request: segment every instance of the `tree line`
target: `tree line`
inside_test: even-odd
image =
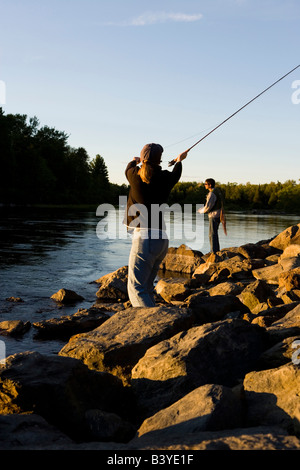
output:
[[[221,190],[224,198],[224,205],[226,210],[251,210],[296,213],[300,213],[300,184],[293,180],[289,180],[283,183],[279,182],[273,182],[262,184],[252,184],[249,182],[245,184],[231,183],[216,183]],[[178,183],[173,189],[171,195],[171,203],[177,202],[181,204],[200,204],[205,202],[206,194],[204,183],[190,182]]]
[[[103,157],[99,153],[92,161],[84,147],[74,148],[68,144],[68,135],[64,132],[48,126],[41,126],[37,117],[30,118],[26,115],[16,114],[5,114],[0,107],[0,204],[67,204],[78,205],[86,204],[97,205],[104,202],[117,205],[120,195],[128,195],[129,188],[127,184],[120,185],[109,182],[108,170]],[[292,179],[283,183],[277,182],[258,184],[218,183],[224,197],[226,210],[267,210],[296,213],[300,213],[300,184]],[[206,192],[203,182],[180,182],[175,185],[170,195],[169,204],[177,203],[182,204],[200,204],[205,202]]]
[[[82,147],[74,148],[68,144],[68,135],[64,132],[48,126],[41,126],[37,117],[29,118],[25,115],[17,114],[5,114],[0,107],[0,204],[99,204],[109,200],[117,204],[119,194],[127,190],[127,185],[121,186],[110,183],[107,167],[103,158],[99,154],[90,162],[88,152]]]

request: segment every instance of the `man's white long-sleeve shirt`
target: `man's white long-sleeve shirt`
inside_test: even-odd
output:
[[[214,210],[216,211],[211,211],[215,204],[216,204],[217,198],[215,194],[211,191],[209,191],[209,192],[207,195],[206,202],[205,206],[201,209],[200,208],[199,213],[208,213],[208,216],[213,218],[220,217],[221,210],[220,209]]]

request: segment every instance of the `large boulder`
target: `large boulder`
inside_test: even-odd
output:
[[[290,245],[295,244],[300,244],[300,224],[298,224],[289,227],[276,236],[270,243],[270,246],[279,249],[283,251]]]
[[[279,287],[284,287],[286,291],[289,291],[293,289],[300,289],[300,267],[297,267],[286,272],[282,272],[279,276],[278,281]]]
[[[180,273],[192,274],[198,266],[204,262],[202,258],[203,254],[199,251],[190,249],[190,248],[183,244],[178,247],[169,247],[167,254],[161,264],[160,269],[167,271],[172,271]]]
[[[250,321],[266,328],[270,327],[274,323],[284,317],[287,313],[295,308],[300,302],[292,302],[290,303],[282,304],[277,306],[265,309],[256,314],[252,314],[252,318]]]
[[[272,344],[276,344],[286,338],[294,336],[300,335],[300,304],[297,304],[296,307],[291,310],[283,317],[275,322],[273,322],[271,326],[266,330],[270,340]]]
[[[0,366],[0,414],[36,413],[43,417],[48,422],[72,438],[80,440],[89,440],[92,436],[91,430],[85,414],[90,410],[98,410],[119,415],[124,420],[131,418],[134,407],[131,391],[123,386],[122,382],[116,377],[110,374],[92,371],[80,361],[72,358],[53,355],[46,356],[35,352],[26,352],[10,356],[6,360],[5,365]]]
[[[300,267],[300,257],[285,257],[287,258],[279,259],[278,263],[273,265],[267,266],[253,270],[252,273],[255,278],[259,280],[263,280],[271,284],[278,284],[280,278],[283,274],[295,269],[296,268]]]
[[[239,295],[244,288],[244,286],[242,283],[238,282],[225,281],[207,289],[207,291],[210,296],[223,295]]]
[[[170,405],[192,390],[202,385],[215,383],[231,387],[251,369],[265,348],[265,339],[264,330],[256,325],[252,325],[243,320],[237,319],[233,320],[226,320],[195,327],[177,334],[168,340],[162,341],[148,350],[132,370],[132,385],[137,395],[141,413],[145,413],[147,417],[159,410]]]
[[[278,284],[278,281],[279,277],[283,271],[281,265],[278,263],[274,264],[273,264],[265,266],[261,268],[255,269],[252,272],[252,274],[255,279],[264,281],[269,283],[270,284]]]
[[[121,378],[126,383],[130,381],[131,369],[145,353],[147,349],[155,344],[176,334],[180,331],[190,328],[194,323],[194,313],[190,309],[165,306],[147,308],[130,308],[116,313],[104,323],[93,331],[72,337],[59,353],[60,355],[73,357],[81,360],[92,369],[109,372]]]
[[[254,426],[258,423],[261,425],[277,425],[285,429],[292,434],[296,434],[300,435],[300,407],[299,396],[300,368],[296,365],[289,363],[278,368],[260,371],[256,371],[248,373],[244,380],[244,387],[247,406],[247,421],[249,426]]]
[[[164,436],[173,437],[179,437],[191,433],[202,431],[210,431],[240,427],[243,421],[242,417],[243,411],[241,400],[230,388],[215,384],[208,384],[197,388],[186,395],[181,399],[170,406],[158,412],[144,421],[138,430],[138,436],[150,433],[152,438],[160,439]]]
[[[289,337],[284,339],[267,350],[261,355],[257,364],[258,368],[262,370],[266,369],[270,369],[279,367],[292,361],[295,354],[298,358],[298,352],[295,347],[296,345],[300,350],[300,336],[296,336],[294,337]]]
[[[266,282],[261,280],[256,281],[252,282],[240,293],[238,297],[244,305],[246,305],[252,313],[256,313],[260,310],[265,310],[266,308],[274,306],[282,303],[276,296],[274,292],[271,288]]]
[[[94,281],[96,283],[100,286],[96,294],[97,297],[103,301],[107,301],[118,300],[124,301],[128,300],[127,282],[128,280],[128,266],[124,266],[111,273],[105,275]]]
[[[191,294],[191,290],[189,282],[181,279],[172,278],[170,279],[160,279],[156,285],[155,290],[166,302],[179,301],[183,300]]]
[[[266,248],[262,245],[260,244],[248,243],[238,247],[238,253],[242,254],[245,258],[263,259],[267,257],[268,256],[268,252]]]
[[[237,314],[241,314],[249,312],[248,307],[243,304],[235,295],[224,295],[204,296],[202,292],[200,291],[189,296],[185,301],[185,305],[193,311],[195,315],[198,324],[210,323],[210,322],[222,320],[225,316],[234,312]]]
[[[244,258],[242,255],[238,254],[237,255],[228,259],[212,263],[208,261],[203,265],[201,265],[193,272],[193,277],[202,281],[203,282],[213,282],[225,280],[229,278],[237,281],[250,278],[252,277],[252,271],[254,268],[262,265],[264,261],[258,261],[247,258]]]
[[[299,257],[300,255],[300,243],[298,244],[292,244],[287,246],[284,250],[280,257],[280,261],[281,260],[285,258]]]

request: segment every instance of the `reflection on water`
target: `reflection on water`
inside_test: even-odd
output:
[[[97,237],[96,230],[99,219],[94,212],[86,212],[43,209],[44,210],[11,211],[2,214],[0,226],[0,266],[1,272],[0,321],[21,319],[32,322],[74,313],[77,309],[91,306],[96,298],[97,285],[91,283],[99,277],[127,264],[131,243],[130,237],[123,233],[121,238],[109,238],[101,240]],[[241,245],[245,243],[269,239],[289,226],[300,222],[299,218],[294,216],[229,213],[227,217],[227,238],[219,227],[221,248]],[[170,246],[178,246],[183,243],[204,253],[209,251],[207,218],[198,226],[200,233],[194,241],[190,239],[196,215],[185,214],[183,229],[180,216],[175,215],[171,228]],[[33,339],[33,328],[19,341],[3,337],[9,354],[28,349],[51,352],[57,352],[62,346],[59,342],[38,342]],[[59,308],[50,296],[62,288],[71,289],[83,296],[85,300],[73,306]],[[5,299],[12,296],[23,298],[23,303],[12,303]],[[116,215],[120,218],[117,223],[123,219],[123,210],[117,211]],[[187,233],[188,241],[184,238]]]

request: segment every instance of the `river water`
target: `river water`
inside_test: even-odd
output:
[[[94,280],[127,264],[131,243],[131,239],[122,225],[124,209],[113,209],[102,219],[93,212],[87,212],[53,209],[27,209],[22,211],[15,209],[1,211],[0,234],[0,274],[1,278],[0,291],[0,321],[19,319],[32,322],[74,313],[80,308],[90,307],[96,300],[97,285],[93,283]],[[227,213],[227,237],[220,226],[219,232],[221,248],[230,247],[272,238],[287,227],[299,223],[299,217],[292,215],[274,215],[233,213]],[[166,221],[170,240],[170,246],[178,246],[184,243],[191,248],[199,250],[204,253],[209,252],[208,233],[208,222],[206,217],[187,212],[175,215]],[[34,350],[44,353],[57,353],[65,343],[58,341],[42,341],[34,338],[34,328],[31,328],[25,335],[18,339],[5,336],[0,336],[0,345],[5,348],[6,356],[26,350]],[[50,297],[61,288],[72,289],[85,298],[74,306],[59,307]],[[13,296],[22,298],[23,302],[11,302],[5,299]]]

